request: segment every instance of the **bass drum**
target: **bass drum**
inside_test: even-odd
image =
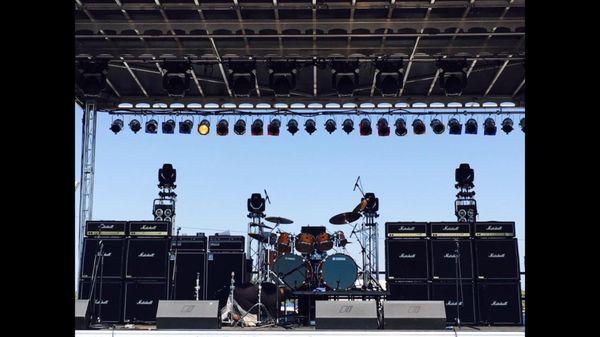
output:
[[[286,285],[292,289],[298,289],[306,284],[308,279],[312,278],[312,271],[310,263],[304,260],[301,256],[293,254],[285,254],[278,257],[273,266],[273,270],[277,275]]]
[[[353,259],[347,255],[338,253],[327,257],[319,266],[319,272],[321,280],[327,287],[333,290],[346,290],[353,287],[358,276],[358,267]]]

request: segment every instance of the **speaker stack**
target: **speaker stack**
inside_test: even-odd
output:
[[[127,256],[125,269],[124,304],[124,323],[154,323],[159,300],[166,300],[168,295],[169,273],[169,248],[171,232],[171,223],[160,221],[130,221],[129,226],[129,238],[127,244]]]
[[[87,221],[86,227],[80,271],[79,300],[90,300],[90,320],[91,324],[102,323],[115,324],[122,323],[123,305],[123,279],[127,222],[123,221]],[[102,245],[103,264],[100,264],[99,249]],[[97,276],[94,278],[94,271]]]
[[[387,222],[386,227],[386,279],[389,292],[388,300],[426,300],[443,301],[448,324],[456,324],[459,317],[461,324],[504,325],[521,325],[520,279],[517,241],[515,237],[514,222],[479,222],[475,224],[464,222]]]
[[[225,298],[229,293],[231,282],[231,273],[235,272],[235,285],[239,287],[245,280],[246,260],[244,251],[245,245],[245,236],[221,235],[209,236],[209,252],[207,253],[206,292],[206,300],[216,300]]]

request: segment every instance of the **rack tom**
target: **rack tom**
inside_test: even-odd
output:
[[[333,248],[333,242],[332,238],[330,234],[326,232],[321,232],[323,233],[318,234],[315,239],[316,243],[316,247],[317,251],[322,252],[328,251],[329,250]]]
[[[281,232],[277,240],[277,251],[280,253],[291,253],[292,247],[292,241],[293,239],[292,234],[285,232]]]
[[[311,254],[314,250],[314,246],[315,238],[312,234],[306,233],[301,233],[296,236],[295,241],[295,247],[298,252],[306,254]]]

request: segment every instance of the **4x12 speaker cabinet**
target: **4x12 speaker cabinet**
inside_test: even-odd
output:
[[[123,278],[123,266],[124,246],[125,240],[117,238],[85,238],[83,245],[83,261],[80,276],[84,278],[91,278],[93,275],[94,262],[99,252],[100,242],[102,242],[103,247],[102,251],[103,261],[103,266],[98,265],[97,274],[99,278],[102,271],[102,277],[106,279],[119,279]]]
[[[447,322],[453,324],[457,324],[457,318],[460,318],[460,324],[476,324],[474,286],[472,282],[462,281],[462,288],[459,284],[457,288],[457,281],[449,281],[447,282],[437,282],[432,284],[431,289],[431,300],[442,301],[445,303]]]
[[[110,323],[117,324],[122,322],[123,298],[123,281],[107,280],[103,280],[97,279],[92,296],[92,303],[90,306],[90,317],[93,323],[99,322],[102,323]],[[92,285],[92,280],[84,279],[80,281],[79,294],[79,299],[90,299],[90,293]]]
[[[478,285],[478,301],[479,323],[483,325],[518,325],[522,324],[522,314],[520,294],[520,282],[507,282],[481,281]]]
[[[126,268],[126,278],[149,278],[153,279],[160,278],[166,278],[168,274],[168,240],[165,238],[143,238],[139,239],[129,239],[128,246]]]
[[[173,294],[172,299],[179,300],[196,300],[196,282],[197,278],[200,287],[198,297],[200,299],[205,299],[206,285],[205,277],[206,275],[206,253],[200,252],[189,252],[179,252],[176,254],[174,271],[175,275],[175,283],[173,287]]]
[[[456,239],[456,240],[439,239],[430,241],[431,253],[431,267],[432,279],[436,280],[453,279],[473,279],[473,266],[471,240]],[[458,266],[456,261],[460,261]]]
[[[142,281],[136,281],[126,282],[125,287],[125,295],[124,318],[124,323],[154,323],[156,320],[156,314],[159,300],[166,300],[167,296],[167,284],[165,280],[157,281],[150,281],[144,280]]]
[[[405,239],[389,240],[385,240],[386,250],[386,275],[389,280],[427,280],[429,275],[428,270],[428,241],[417,239]]]
[[[477,278],[481,280],[515,280],[520,279],[517,240],[518,239],[481,239],[474,241]]]

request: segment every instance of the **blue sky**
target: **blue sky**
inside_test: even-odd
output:
[[[247,231],[246,200],[253,192],[268,191],[272,203],[267,206],[267,215],[286,217],[295,220],[295,224],[282,226],[287,232],[298,233],[302,225],[326,225],[330,232],[342,230],[349,234],[351,227],[330,225],[327,219],[338,213],[351,210],[360,200],[360,193],[352,190],[357,176],[361,176],[365,192],[374,191],[380,200],[380,269],[384,270],[384,223],[388,221],[455,221],[453,208],[456,191],[454,187],[454,171],[460,163],[468,162],[475,171],[475,188],[480,220],[516,221],[522,271],[524,250],[524,135],[517,126],[518,118],[514,117],[516,130],[507,135],[499,130],[497,136],[483,136],[481,126],[484,118],[479,117],[480,131],[479,135],[434,135],[429,126],[425,135],[415,136],[411,131],[404,137],[391,136],[385,137],[371,136],[361,138],[356,130],[348,136],[340,129],[341,119],[337,120],[338,130],[330,135],[323,128],[326,117],[317,117],[317,131],[309,136],[303,129],[293,137],[286,131],[284,118],[280,137],[251,137],[248,132],[243,136],[234,135],[232,128],[235,119],[230,119],[230,135],[223,137],[216,136],[214,129],[217,119],[211,118],[211,134],[202,137],[196,131],[189,135],[132,133],[128,127],[115,136],[109,129],[113,116],[101,112],[98,119],[93,219],[133,220],[152,219],[152,202],[157,196],[157,170],[165,163],[172,163],[177,170],[177,210],[176,225],[182,227],[182,233],[204,232],[208,235],[229,229],[233,234],[243,234]],[[80,176],[82,110],[75,106],[75,174],[78,181]],[[355,245],[348,252],[360,264],[359,248]],[[424,117],[425,124],[429,125],[429,117]],[[79,206],[77,199],[75,217]]]

